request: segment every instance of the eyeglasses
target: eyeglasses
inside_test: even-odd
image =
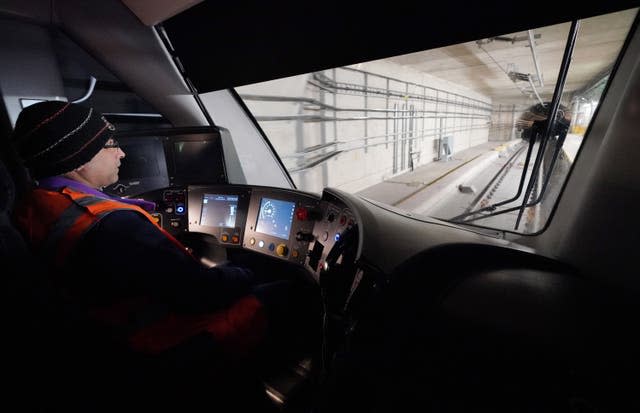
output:
[[[112,148],[119,148],[119,142],[116,140],[112,138],[111,138],[109,143],[109,141],[102,147],[107,149]]]

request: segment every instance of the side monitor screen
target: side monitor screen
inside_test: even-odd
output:
[[[119,178],[123,181],[128,181],[136,179],[161,176],[161,163],[164,164],[164,152],[157,151],[155,147],[163,148],[156,142],[139,142],[141,143],[122,144],[122,148],[126,156],[122,159],[119,171]]]
[[[177,184],[212,183],[225,183],[225,178],[223,161],[221,148],[217,139],[205,140],[188,140],[176,140],[172,142],[174,169],[173,173]]]
[[[265,234],[288,240],[295,209],[295,203],[267,198],[262,198],[256,226],[256,231]]]
[[[236,224],[236,220],[239,196],[237,195],[209,194],[205,193],[203,196],[201,217],[199,225],[215,227],[224,227],[233,228]]]
[[[168,186],[169,184],[165,154],[163,147],[162,138],[153,136],[139,136],[137,137],[118,137],[119,144],[125,155],[121,162],[119,170],[119,178],[118,182],[105,188],[105,192],[121,196],[133,196],[148,191]]]

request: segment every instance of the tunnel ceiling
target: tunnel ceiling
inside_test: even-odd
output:
[[[528,31],[516,32],[442,48],[393,57],[388,60],[470,88],[491,97],[495,103],[511,104],[537,100],[529,83],[525,80],[513,80],[506,72],[515,72],[532,75],[532,80],[536,90],[544,101],[551,100],[570,28],[570,23],[534,28],[530,34],[534,36],[535,62],[530,47]],[[610,71],[635,16],[634,9],[593,18],[581,24],[570,70],[565,85],[565,94],[589,88]],[[538,82],[535,60],[542,75],[542,88]]]

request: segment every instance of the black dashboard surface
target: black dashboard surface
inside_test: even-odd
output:
[[[433,248],[456,245],[487,245],[500,256],[500,251],[519,250],[526,261],[528,255],[534,260],[535,254],[530,249],[496,238],[491,237],[436,219],[411,216],[357,196],[334,189],[326,189],[321,196],[296,190],[248,185],[192,185],[163,188],[140,195],[145,199],[156,203],[157,211],[154,216],[162,227],[176,236],[187,233],[213,236],[219,246],[230,249],[243,249],[303,266],[318,278],[321,271],[326,268],[328,255],[348,231],[354,233],[347,242],[354,243],[354,260],[381,273],[390,275],[413,257]]]

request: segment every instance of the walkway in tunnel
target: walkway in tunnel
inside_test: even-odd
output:
[[[503,142],[491,141],[454,153],[449,160],[435,161],[419,167],[414,170],[394,177],[360,191],[359,195],[409,211],[424,213],[430,210],[441,200],[458,191],[457,184],[462,183],[471,176],[478,173],[509,148],[522,141],[518,139],[513,141]]]
[[[526,160],[527,144],[520,139],[504,142],[491,141],[453,154],[450,160],[435,161],[372,186],[358,193],[362,196],[394,206],[408,212],[445,219],[450,219],[456,216],[514,198],[517,194]],[[519,211],[515,210],[507,213],[477,220],[476,224],[487,227],[514,230]],[[517,231],[534,232],[540,229],[542,215],[535,208],[531,207],[526,210]],[[569,134],[562,149],[568,165],[573,162],[582,140],[581,136]],[[552,180],[554,186],[561,185],[566,173],[566,167],[562,168]],[[498,210],[519,206],[523,201],[523,193],[516,199],[502,206]],[[533,149],[524,185],[526,187],[537,150],[537,143]],[[557,196],[557,191],[553,188],[551,191]],[[510,166],[502,169],[508,161]]]

